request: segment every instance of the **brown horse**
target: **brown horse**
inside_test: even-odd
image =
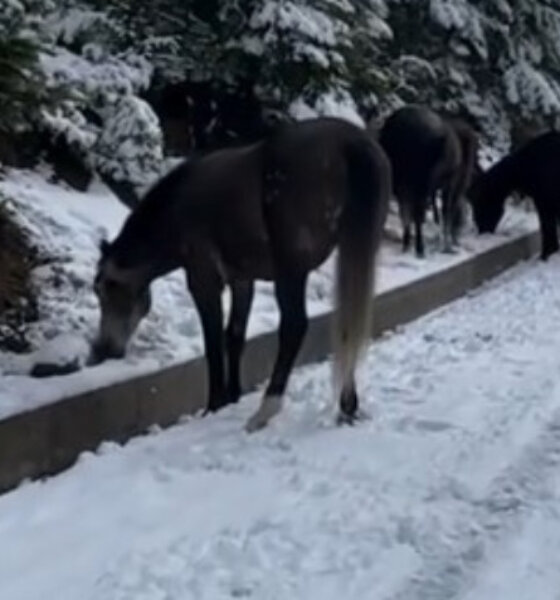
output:
[[[475,175],[480,172],[477,155],[479,142],[477,133],[465,120],[455,117],[445,118],[445,121],[457,137],[461,151],[461,161],[454,177],[447,180],[446,185],[456,188],[448,193],[448,197],[453,197],[453,204],[451,208],[450,225],[450,236],[454,244],[458,243],[459,233],[464,223],[464,212],[463,199]],[[436,193],[432,197],[432,207],[436,223],[439,223],[439,213],[436,201]]]
[[[451,251],[452,242],[457,242],[459,200],[470,176],[470,171],[464,167],[469,163],[463,150],[463,135],[467,125],[453,125],[430,109],[422,106],[410,105],[397,110],[387,120],[381,130],[379,137],[380,142],[390,159],[393,173],[393,188],[399,205],[403,229],[403,249],[407,250],[411,242],[411,221],[415,228],[415,246],[417,256],[424,256],[423,228],[428,202],[435,204],[435,195],[438,190],[442,190],[443,208],[443,225],[444,251]]]
[[[213,411],[238,400],[241,394],[240,365],[255,279],[273,280],[280,313],[279,347],[272,375],[259,409],[248,422],[247,431],[259,429],[281,410],[283,393],[306,331],[305,289],[308,276],[339,246],[336,292],[338,302],[335,332],[335,369],[342,419],[350,423],[357,415],[358,401],[353,374],[368,331],[374,280],[375,258],[382,234],[390,193],[390,165],[383,152],[362,129],[338,119],[325,118],[285,125],[257,144],[215,152],[183,164],[158,182],[128,219],[112,244],[104,242],[94,286],[101,306],[100,330],[92,349],[92,361],[123,356],[130,337],[150,306],[150,285],[153,280],[177,268],[183,268],[202,323],[209,377],[208,410]],[[227,332],[223,331],[221,294],[225,285],[231,286],[232,304]]]

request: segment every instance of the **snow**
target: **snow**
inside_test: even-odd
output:
[[[36,287],[40,290],[39,303],[40,320],[29,328],[29,337],[34,349],[39,350],[44,344],[61,335],[74,335],[91,342],[99,319],[98,304],[91,287],[99,254],[99,242],[104,237],[111,239],[117,234],[128,210],[98,181],[85,194],[49,183],[44,174],[13,170],[0,185],[0,192],[10,198],[20,222],[51,260],[36,269],[34,276]],[[203,349],[198,317],[181,272],[176,272],[153,283],[153,308],[133,339],[126,359],[108,362],[67,376],[38,380],[26,376],[32,365],[32,357],[0,354],[0,419],[8,416],[138,375],[152,372],[200,355]],[[500,235],[479,237],[468,232],[458,255],[444,255],[437,250],[438,240],[434,229],[428,230],[430,257],[424,261],[402,254],[399,243],[387,241],[381,252],[378,290],[384,292],[464,260],[476,252],[492,247],[511,237],[535,229],[535,216],[512,209],[500,226]],[[249,336],[277,329],[278,315],[272,284],[262,282],[258,287],[249,323]],[[307,293],[307,309],[312,316],[331,310],[331,291],[334,271],[333,256],[310,276]],[[395,214],[389,217],[388,235],[398,241],[400,228]]]
[[[108,98],[112,96],[116,98],[120,95],[144,89],[149,85],[152,73],[148,64],[144,61],[133,60],[127,61],[125,57],[107,57],[102,61],[94,61],[61,48],[57,48],[48,54],[44,53],[40,56],[42,69],[47,77],[54,83],[63,83],[71,88],[75,87],[81,92],[87,94],[102,94]]]
[[[348,92],[344,90],[340,90],[337,92],[332,91],[321,95],[315,101],[314,106],[310,106],[306,101],[301,98],[294,101],[290,106],[288,110],[289,114],[297,120],[305,120],[315,118],[319,116],[325,116],[341,118],[346,120],[361,127],[365,127],[364,121],[360,115],[356,104]]]
[[[465,0],[430,0],[430,18],[446,29],[457,31],[463,40],[469,43],[476,51],[480,59],[486,61],[488,58],[488,47],[484,29],[481,22],[481,15],[477,9]]]
[[[83,338],[70,334],[62,334],[50,340],[32,355],[32,360],[33,364],[46,364],[63,365],[71,363],[77,360],[81,364],[83,364],[88,355],[89,349]]]
[[[214,416],[185,423],[129,442],[125,447],[105,443],[94,453],[84,453],[72,469],[45,481],[26,484],[0,498],[0,578],[3,596],[12,600],[163,600],[220,600],[228,598],[394,600],[488,600],[496,598],[554,600],[560,585],[560,437],[560,356],[557,351],[560,332],[559,257],[544,264],[536,260],[516,268],[479,291],[372,344],[360,373],[359,386],[371,419],[354,428],[335,427],[328,363],[299,369],[291,380],[285,412],[266,431],[250,436],[242,432],[243,424],[258,402],[257,393]]]
[[[267,27],[268,31],[264,36],[265,41],[276,41],[277,34],[276,30],[293,32],[326,47],[335,47],[338,42],[337,35],[348,35],[348,27],[341,21],[335,21],[325,13],[310,6],[301,5],[288,1],[267,0],[259,11],[256,11],[251,17],[250,27],[255,30]]]
[[[551,78],[547,77],[545,73],[540,72],[527,61],[521,60],[506,71],[504,75],[504,83],[508,100],[514,105],[521,107],[525,111],[533,111],[538,110],[544,114],[554,114],[560,112],[560,85]]]
[[[348,45],[351,31],[347,23],[341,18],[333,18],[332,14],[304,3],[299,3],[288,0],[268,0],[252,13],[249,22],[249,32],[243,36],[241,46],[246,52],[261,55],[271,50],[272,46],[290,40],[290,51],[296,61],[309,61],[326,70],[335,65],[344,63],[344,58],[336,49],[343,45]],[[337,12],[347,13],[356,11],[349,2],[338,3]],[[285,52],[284,46],[280,45],[280,51]]]
[[[54,108],[42,109],[43,122],[54,136],[61,136],[72,145],[78,147],[89,165],[117,181],[125,181],[140,189],[152,183],[158,174],[157,166],[161,163],[163,152],[163,137],[158,118],[148,104],[135,94],[148,87],[152,77],[153,67],[143,58],[131,52],[109,57],[106,49],[95,43],[84,44],[80,55],[59,47],[40,54],[40,63],[50,88],[62,85],[69,89],[68,97]],[[98,20],[99,14],[77,10],[59,23],[61,30],[52,34],[58,36],[78,34],[80,26],[87,28]],[[96,114],[103,124],[96,125],[87,121],[83,113],[85,108]]]
[[[109,20],[106,14],[100,11],[96,11],[82,7],[65,7],[65,10],[59,11],[55,11],[46,18],[44,26],[54,40],[58,40],[63,43],[69,45],[76,41],[80,35],[87,34],[97,26],[100,25],[109,26]]]
[[[93,159],[100,172],[111,175],[114,180],[130,183],[140,189],[146,188],[158,178],[163,160],[163,136],[157,116],[146,101],[130,94],[122,96],[112,109],[104,124],[104,128],[96,142]]]

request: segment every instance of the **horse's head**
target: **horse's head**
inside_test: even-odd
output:
[[[504,213],[505,207],[505,199],[501,190],[494,188],[489,180],[482,173],[477,175],[474,181],[467,191],[467,196],[471,203],[474,221],[479,233],[494,233]]]
[[[110,358],[121,358],[125,355],[127,344],[144,316],[148,313],[151,303],[151,297],[149,287],[146,280],[138,270],[131,268],[124,268],[118,264],[115,258],[112,245],[104,240],[101,244],[101,257],[99,261],[94,281],[94,290],[99,302],[101,314],[98,332],[92,347],[90,362],[96,364]]]

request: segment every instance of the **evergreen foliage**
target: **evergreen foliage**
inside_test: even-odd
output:
[[[0,0],[0,130],[7,131],[12,131],[26,126],[36,118],[38,106],[45,101],[44,83],[39,66],[38,58],[39,46],[34,40],[28,11],[29,7],[15,0]]]
[[[552,124],[560,114],[560,1],[552,0],[65,0],[0,0],[0,128],[38,120],[55,137],[62,136],[93,168],[142,188],[156,175],[163,156],[163,139],[154,109],[149,103],[155,92],[173,84],[206,85],[207,122],[219,120],[223,97],[249,98],[265,109],[267,115],[278,118],[303,118],[317,114],[338,114],[358,122],[372,112],[381,116],[404,102],[422,102],[450,113],[470,114],[494,146],[507,148],[510,126],[520,120]],[[177,112],[191,110],[187,102]]]

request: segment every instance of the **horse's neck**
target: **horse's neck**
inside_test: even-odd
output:
[[[166,250],[162,240],[154,239],[150,239],[142,235],[123,237],[116,241],[115,255],[117,262],[121,264],[126,269],[130,269],[136,272],[138,277],[147,285],[154,280],[167,274],[181,266],[179,258]]]
[[[506,156],[487,171],[487,175],[492,185],[492,189],[501,197],[506,198],[511,192],[515,190],[518,184],[517,179],[518,160],[516,154]]]

